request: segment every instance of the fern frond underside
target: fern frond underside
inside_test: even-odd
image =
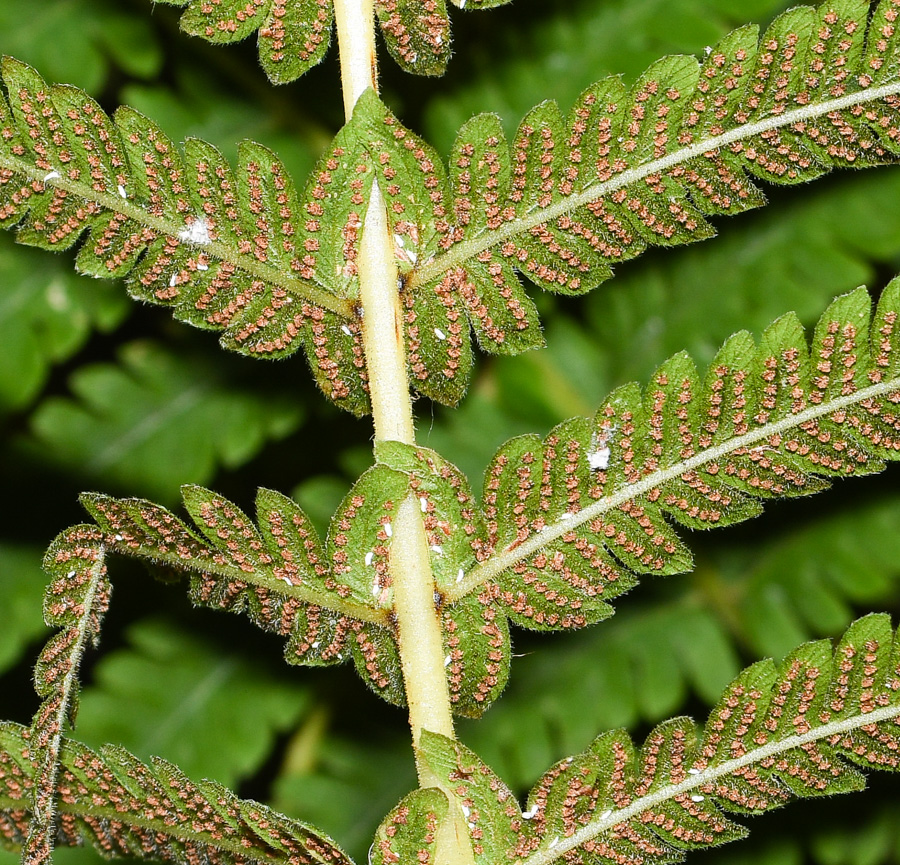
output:
[[[712,235],[707,216],[739,212],[764,203],[754,178],[782,184],[808,180],[841,166],[864,166],[894,161],[900,151],[900,0],[835,0],[818,8],[798,7],[778,18],[762,37],[749,26],[727,35],[702,62],[681,55],[658,60],[629,91],[618,78],[603,80],[586,91],[565,121],[554,103],[542,103],[524,119],[510,147],[495,116],[479,115],[460,130],[447,170],[433,150],[398,122],[372,92],[363,96],[349,124],[338,133],[299,196],[279,159],[258,144],[242,144],[236,172],[210,144],[189,139],[182,154],[149,119],[123,107],[112,122],[86,94],[65,86],[48,87],[31,68],[7,58],[2,69],[9,99],[0,103],[0,223],[18,227],[19,240],[51,249],[65,249],[87,234],[78,256],[78,269],[98,277],[126,276],[134,297],[174,307],[175,315],[200,327],[223,330],[224,346],[257,357],[283,357],[303,346],[318,384],[334,402],[359,415],[370,409],[358,302],[357,254],[372,185],[377,176],[385,201],[403,288],[407,357],[413,387],[438,401],[455,405],[467,387],[473,363],[470,329],[487,352],[515,353],[544,344],[535,306],[518,281],[517,270],[552,292],[582,293],[611,276],[611,264],[639,255],[648,245],[678,245]],[[210,6],[209,15],[231,14],[233,2]],[[258,15],[269,14],[278,2],[258,5]]]
[[[301,865],[352,865],[350,858],[327,837],[305,824],[286,817],[259,803],[240,799],[220,785],[210,781],[192,782],[173,765],[157,758],[146,765],[122,749],[109,745],[97,752],[69,739],[61,747],[61,764],[56,790],[58,798],[56,840],[67,846],[92,845],[105,857],[129,857],[199,865],[278,865],[287,861]],[[32,812],[27,790],[35,781],[35,769],[29,754],[30,745],[23,728],[10,722],[0,723],[0,844],[14,849],[24,844]]]
[[[387,200],[400,270],[404,275],[411,376],[417,389],[439,401],[454,405],[464,393],[472,364],[469,327],[484,350],[511,354],[543,345],[536,309],[515,276],[518,270],[543,289],[568,294],[585,293],[612,275],[612,264],[639,256],[648,246],[675,246],[709,237],[715,232],[706,217],[738,213],[765,203],[756,179],[778,184],[805,182],[840,167],[860,167],[895,161],[900,151],[900,34],[897,27],[899,0],[833,0],[817,8],[797,7],[780,16],[762,36],[750,25],[726,35],[701,62],[690,56],[665,57],[652,65],[629,90],[618,77],[602,80],[585,91],[565,119],[552,102],[541,103],[524,118],[511,145],[495,115],[477,115],[459,131],[446,171],[434,151],[401,125],[372,94],[356,109]]]
[[[47,625],[60,628],[47,642],[37,661],[34,676],[35,689],[43,699],[28,731],[29,753],[35,767],[34,784],[30,792],[32,817],[23,855],[23,865],[41,865],[49,860],[53,848],[57,810],[57,787],[60,764],[60,751],[67,726],[73,726],[77,709],[81,660],[87,645],[98,643],[102,621],[109,604],[110,588],[105,564],[106,552],[101,533],[95,526],[78,526],[66,531],[57,545],[49,550],[43,564],[53,578],[45,591],[44,616]]]
[[[586,627],[613,614],[612,600],[635,585],[640,574],[675,574],[691,569],[691,556],[670,522],[693,528],[723,527],[758,514],[766,498],[806,495],[824,489],[832,478],[870,474],[900,455],[900,281],[887,286],[874,313],[864,288],[837,299],[822,316],[809,349],[800,322],[790,314],[770,325],[757,346],[748,333],[738,333],[725,343],[704,378],[684,352],[663,363],[644,392],[634,383],[617,389],[592,418],[572,418],[545,437],[523,436],[505,443],[487,469],[483,503],[477,501],[464,474],[433,451],[389,441],[376,444],[376,464],[354,484],[334,516],[324,545],[300,507],[283,495],[262,489],[257,500],[258,527],[232,503],[201,487],[184,487],[185,502],[198,531],[151,502],[89,494],[83,497],[109,550],[191,575],[191,597],[199,604],[248,613],[259,626],[288,637],[287,661],[304,664],[333,663],[352,657],[365,682],[391,702],[405,701],[394,630],[391,567],[392,525],[400,503],[411,494],[420,504],[435,583],[435,606],[441,618],[451,701],[458,715],[478,716],[499,694],[508,678],[510,651],[508,620],[525,627],[552,630]]]
[[[444,507],[435,514],[429,540],[438,588],[448,609],[473,595],[490,600],[517,625],[545,630],[583,627],[612,615],[610,601],[636,584],[638,574],[671,574],[689,571],[693,559],[670,522],[699,530],[730,525],[758,514],[766,498],[807,495],[826,488],[832,478],[864,475],[882,470],[886,460],[900,459],[900,278],[884,290],[874,317],[864,288],[837,299],[821,317],[809,349],[798,319],[792,313],[771,324],[757,346],[748,332],[738,333],[725,343],[703,378],[685,352],[661,364],[645,391],[634,383],[615,390],[592,418],[573,418],[558,425],[543,440],[537,435],[521,436],[503,444],[486,471],[481,509],[434,452],[392,443],[378,443],[375,453],[384,464],[443,490]]]
[[[214,4],[199,0],[157,0],[171,5],[187,7],[181,19],[181,30],[216,44],[236,43],[257,32],[259,60],[270,81],[277,84],[293,81],[322,60],[330,44],[335,14],[333,0],[257,0],[250,6],[243,0],[228,0]],[[450,56],[450,24],[445,0],[375,0],[374,9],[389,53],[406,72],[425,75],[443,75]],[[459,8],[480,9],[502,5],[510,0],[451,0]]]
[[[222,345],[253,357],[282,358],[303,346],[315,378],[327,396],[357,415],[368,411],[368,390],[358,314],[356,263],[361,228],[373,175],[368,156],[346,128],[334,139],[308,183],[303,206],[281,161],[267,148],[249,141],[240,145],[236,172],[213,146],[196,139],[187,140],[181,152],[153,122],[129,108],[120,108],[113,121],[82,90],[62,85],[48,86],[32,68],[6,57],[1,68],[9,99],[0,99],[0,227],[16,227],[18,241],[50,250],[63,250],[83,239],[75,264],[82,273],[101,278],[126,277],[129,291],[137,299],[173,307],[177,318],[202,328],[223,331]]]
[[[897,770],[900,765],[900,646],[887,615],[874,614],[854,622],[834,650],[828,641],[809,643],[792,652],[779,666],[768,660],[750,666],[729,686],[701,731],[690,718],[677,718],[656,726],[639,751],[624,730],[600,735],[586,751],[557,763],[535,784],[523,813],[509,789],[470,751],[459,743],[431,733],[423,734],[419,752],[439,778],[453,788],[465,807],[477,863],[513,861],[529,865],[546,865],[559,859],[584,865],[601,860],[638,865],[680,862],[688,851],[714,846],[743,837],[747,829],[729,819],[729,814],[760,814],[795,799],[860,790],[865,779],[855,767]]]

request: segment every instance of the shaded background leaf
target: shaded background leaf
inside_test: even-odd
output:
[[[42,551],[41,547],[2,543],[0,547],[0,595],[3,599],[3,627],[0,631],[0,675],[16,663],[23,655],[29,645],[48,632],[40,616],[34,614],[41,606],[46,577],[40,566]]]
[[[74,273],[68,263],[35,250],[15,245],[5,232],[0,239],[0,285],[5,286],[0,302],[0,343],[4,348],[4,360],[0,368],[0,413],[24,408],[44,387],[53,366],[68,359],[83,347],[93,332],[108,332],[120,325],[130,311],[131,303],[113,283],[99,283]]]
[[[12,2],[0,6],[0,30],[3,34],[3,52],[24,58],[29,57],[32,64],[39,66],[50,79],[67,82],[94,92],[103,87],[114,65],[129,74],[148,79],[159,74],[163,65],[163,50],[154,27],[147,17],[133,14],[128,4],[110,0],[42,0],[39,6],[32,7],[29,15],[21,15],[21,7]]]
[[[76,399],[49,398],[37,407],[31,419],[32,438],[23,446],[41,449],[44,458],[67,467],[94,485],[145,490],[148,496],[166,501],[175,500],[180,483],[204,483],[214,475],[218,462],[228,467],[243,464],[262,447],[266,439],[281,438],[294,430],[301,420],[302,410],[283,396],[228,388],[221,373],[204,363],[170,353],[167,349],[147,341],[126,344],[118,351],[118,364],[85,365],[72,374],[69,385]]]
[[[95,749],[108,742],[117,742],[143,761],[157,754],[176,764],[191,778],[210,778],[232,788],[257,769],[271,749],[277,736],[293,727],[310,706],[310,692],[288,676],[265,668],[264,664],[242,652],[159,619],[143,619],[128,627],[125,636],[129,645],[107,655],[95,666],[92,686],[83,691],[78,721],[78,738]]]

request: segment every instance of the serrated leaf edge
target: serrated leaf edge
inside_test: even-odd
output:
[[[648,475],[637,483],[625,485],[616,492],[601,499],[568,518],[555,521],[512,549],[494,556],[471,569],[461,581],[447,592],[447,601],[452,602],[466,595],[546,545],[581,525],[690,471],[745,447],[847,407],[900,389],[900,377],[895,377],[833,400],[821,403],[700,452],[689,458]]]
[[[740,769],[808,744],[856,730],[869,725],[891,720],[900,716],[900,705],[885,707],[819,726],[809,732],[766,744],[743,755],[708,769],[701,770],[681,782],[669,785],[636,800],[629,805],[590,822],[563,839],[557,839],[554,845],[539,848],[521,861],[521,865],[547,865],[607,830],[639,815],[648,809],[695,789],[732,774]]]
[[[610,194],[658,172],[662,172],[733,143],[753,138],[765,132],[825,116],[829,113],[864,104],[900,94],[900,81],[854,92],[841,97],[791,110],[779,115],[739,126],[725,133],[702,140],[654,160],[624,171],[611,180],[595,183],[582,190],[543,208],[535,208],[527,216],[512,220],[499,228],[485,231],[476,238],[459,241],[446,252],[439,254],[410,274],[406,289],[411,290],[424,286],[442,274],[500,243],[567,214],[597,199]]]
[[[123,197],[95,190],[85,183],[74,181],[63,176],[49,176],[55,173],[36,168],[26,161],[0,153],[0,167],[26,176],[33,182],[41,183],[44,187],[59,188],[83,200],[96,202],[106,210],[124,216],[145,227],[150,228],[164,236],[177,238],[185,229],[185,225],[154,216],[138,205],[130,203]],[[204,240],[203,249],[215,257],[236,267],[268,283],[276,284],[287,292],[348,319],[354,318],[352,303],[316,286],[286,274],[281,270],[266,265],[217,240]]]

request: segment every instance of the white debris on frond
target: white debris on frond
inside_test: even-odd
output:
[[[607,469],[609,465],[609,461],[611,454],[610,447],[604,446],[594,451],[588,453],[589,466],[592,471],[603,470]]]
[[[206,220],[201,217],[195,217],[193,221],[182,228],[178,233],[178,239],[182,242],[197,245],[209,245],[212,241],[209,232],[209,226]]]
[[[586,452],[589,467],[591,471],[605,471],[609,466],[611,455],[610,443],[616,428],[614,427],[599,434],[595,433],[592,436],[590,449]]]

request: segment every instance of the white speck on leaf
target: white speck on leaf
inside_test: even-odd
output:
[[[392,537],[392,527],[390,523],[385,523],[384,526],[384,530],[387,537]]]
[[[439,328],[435,327],[434,332],[436,336],[439,340],[446,340],[446,334]]]
[[[589,466],[592,471],[608,469],[611,452],[610,447],[604,446],[587,453]]]
[[[350,328],[346,324],[342,324],[341,329],[343,333],[348,336],[352,336],[352,332]]]
[[[43,181],[45,183],[48,181],[61,178],[61,174],[58,171],[54,170],[44,176]]]
[[[207,245],[212,242],[208,231],[208,224],[205,219],[197,217],[193,222],[179,230],[177,237],[181,242],[199,245]]]
[[[117,187],[117,191],[120,197],[127,200],[127,193],[125,187],[120,184]]]
[[[366,553],[364,560],[366,566],[370,566],[372,564],[374,557],[374,551],[370,551]]]

